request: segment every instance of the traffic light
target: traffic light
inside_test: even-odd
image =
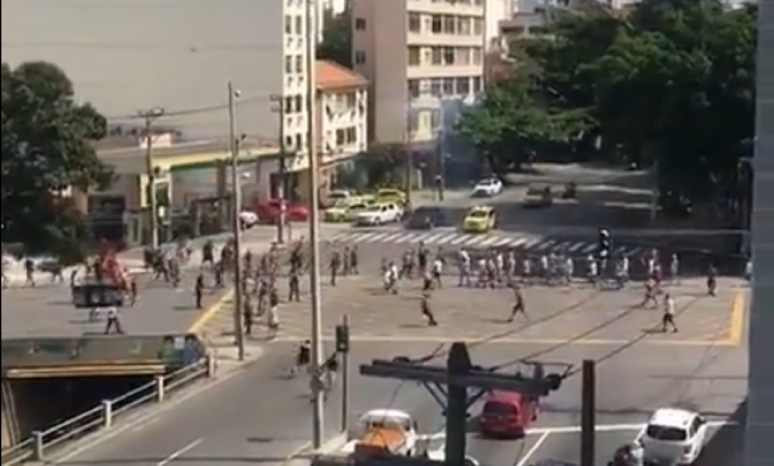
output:
[[[335,333],[336,351],[340,353],[345,353],[349,352],[350,348],[350,342],[349,327],[346,325],[337,325],[335,329]]]
[[[599,229],[598,242],[598,250],[600,258],[606,258],[609,256],[611,248],[611,236],[610,231],[604,228]]]

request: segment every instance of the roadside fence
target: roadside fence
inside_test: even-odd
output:
[[[99,406],[64,421],[45,430],[33,432],[31,437],[2,451],[1,466],[14,466],[33,461],[39,462],[46,461],[51,452],[97,431],[111,428],[117,420],[140,406],[164,402],[169,393],[184,387],[200,379],[213,377],[216,371],[214,355],[210,355],[169,374],[156,376],[155,380],[111,400],[103,400]]]

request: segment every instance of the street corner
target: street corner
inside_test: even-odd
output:
[[[526,438],[529,442],[523,450],[515,466],[549,465],[556,466],[576,466],[580,464],[581,446],[581,436],[578,428],[563,428],[550,428],[533,430]],[[609,431],[597,431],[595,435],[595,443],[596,465],[605,465],[611,460],[616,449],[634,439],[638,431],[630,429]]]

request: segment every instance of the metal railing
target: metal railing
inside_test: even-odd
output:
[[[45,430],[32,432],[31,437],[2,451],[1,466],[11,466],[20,465],[30,461],[45,461],[49,453],[68,443],[82,438],[99,430],[110,428],[117,419],[138,407],[146,404],[163,402],[166,398],[166,394],[199,379],[213,376],[215,371],[215,357],[211,355],[169,374],[156,376],[155,380],[128,392],[113,400],[103,400],[99,406],[64,421]]]

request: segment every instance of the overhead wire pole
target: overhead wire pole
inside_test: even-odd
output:
[[[406,101],[406,109],[405,113],[406,117],[405,132],[405,156],[404,187],[407,207],[411,207],[412,204],[411,199],[413,167],[414,163],[413,157],[412,144],[413,137],[412,132],[412,110],[411,96],[408,94]]]
[[[231,172],[232,186],[233,192],[231,209],[234,244],[234,313],[233,311],[235,342],[238,352],[238,359],[242,362],[245,358],[245,347],[243,321],[241,313],[243,306],[242,253],[240,212],[241,202],[241,186],[239,174],[239,154],[240,138],[237,134],[236,125],[235,99],[239,96],[239,91],[234,88],[233,83],[229,82],[227,86],[228,96],[228,108]]]
[[[306,97],[307,151],[309,171],[308,196],[310,205],[309,234],[310,260],[311,272],[310,272],[312,364],[312,374],[310,385],[312,390],[313,420],[312,430],[313,434],[312,447],[319,450],[323,442],[324,408],[322,372],[321,304],[320,275],[321,267],[319,241],[319,163],[317,155],[317,128],[315,115],[317,104],[316,67],[317,21],[318,9],[316,0],[307,0],[306,7]]]
[[[153,138],[152,131],[155,120],[161,117],[165,114],[165,110],[161,108],[157,107],[146,111],[139,111],[138,116],[144,120],[144,130],[146,141],[146,147],[145,158],[147,182],[148,200],[149,207],[151,244],[152,248],[157,249],[159,246],[159,232],[158,205],[156,187],[156,169],[154,161],[153,144]]]
[[[277,188],[277,200],[279,201],[280,211],[277,218],[276,231],[276,243],[283,244],[285,240],[285,234],[284,229],[286,222],[286,215],[287,209],[285,195],[286,184],[285,183],[287,169],[286,164],[287,153],[285,139],[286,135],[285,130],[285,98],[281,95],[272,95],[271,100],[277,104],[275,110],[278,114],[279,125],[278,128],[278,140],[279,153],[278,168],[279,182]]]

